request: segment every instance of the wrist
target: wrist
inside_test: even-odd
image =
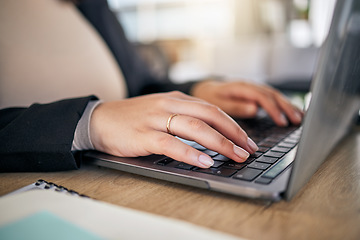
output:
[[[191,95],[198,98],[203,98],[207,96],[204,96],[204,93],[209,93],[210,88],[211,88],[214,86],[216,86],[221,83],[221,81],[216,79],[207,79],[194,84],[190,92],[190,96]]]
[[[95,109],[95,108],[102,102],[98,100],[96,101],[90,101],[86,107],[79,121],[75,130],[74,137],[72,145],[72,151],[90,150],[95,148],[94,147],[90,136],[90,123],[92,114]]]

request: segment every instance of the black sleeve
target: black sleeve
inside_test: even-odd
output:
[[[47,104],[34,104],[27,108],[9,108],[0,110],[0,172],[49,171],[55,171],[75,169],[79,168],[80,161],[76,159],[71,151],[72,143],[76,126],[89,101],[97,98],[93,96],[73,99],[68,99]]]
[[[77,7],[84,16],[94,27],[102,37],[114,56],[123,73],[128,89],[129,97],[145,94],[159,92],[165,92],[174,90],[178,90],[189,94],[192,86],[196,83],[196,81],[184,83],[185,84],[176,84],[167,79],[158,79],[153,75],[146,64],[142,61],[133,45],[128,40],[126,37],[123,29],[113,12],[110,10],[106,0],[81,0]]]

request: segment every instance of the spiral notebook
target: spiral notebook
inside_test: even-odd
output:
[[[9,193],[6,195],[11,195],[27,191],[36,189],[54,191],[69,194],[74,196],[85,197],[89,197],[83,194],[80,194],[76,191],[72,190],[60,185],[41,179],[40,179],[35,182],[31,184],[19,189]]]
[[[190,223],[118,206],[114,205],[90,198],[76,192],[50,182],[44,180],[40,180],[36,182],[0,198],[0,239],[5,240],[9,239],[14,240],[18,239],[39,240],[51,239],[55,240],[66,239],[149,239],[186,239],[209,240],[221,239],[226,240],[233,240],[238,238],[206,228],[200,227]]]

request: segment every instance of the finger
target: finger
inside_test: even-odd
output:
[[[228,114],[233,117],[242,118],[252,118],[256,116],[258,109],[257,103],[248,101],[242,99],[224,98],[219,98],[215,100],[214,99],[214,104],[220,106],[222,110],[223,110]]]
[[[238,146],[211,127],[201,120],[191,117],[183,115],[178,115],[173,118],[170,126],[171,128],[171,132],[177,136],[189,140],[194,141],[205,147],[217,152],[228,157],[233,160],[239,162],[243,162],[249,157],[249,153],[245,150]]]
[[[266,86],[247,84],[249,83],[244,83],[228,90],[228,97],[235,99],[238,99],[242,101],[246,100],[249,101],[254,102],[264,109],[278,126],[284,126],[289,125],[281,110],[274,98],[273,94]]]
[[[253,91],[252,94],[255,100],[269,115],[278,126],[287,126],[288,122],[281,110],[279,105],[278,104],[275,100],[273,94],[266,91],[264,91],[261,93],[257,91]]]
[[[191,165],[197,166],[203,168],[207,168],[211,167],[214,163],[210,156],[197,150],[181,141],[173,136],[165,133],[159,132],[153,132],[151,139],[155,140],[149,142],[149,151],[158,154],[162,154],[167,156],[175,160],[187,163]]]
[[[259,88],[268,93],[269,96],[272,96],[279,108],[280,108],[281,112],[284,112],[286,116],[290,121],[291,123],[296,124],[300,124],[302,119],[303,115],[302,111],[296,108],[282,93],[277,90],[265,85],[260,85]]]
[[[298,109],[293,105],[285,98],[281,95],[280,94],[276,94],[275,96],[279,105],[290,121],[293,124],[297,125],[301,123],[303,115],[302,111]]]
[[[237,145],[240,146],[250,153],[254,153],[258,149],[256,145],[247,135],[245,131],[229,116],[219,108],[213,105],[205,103],[186,101],[180,102],[174,102],[173,105],[174,109],[176,109],[176,113],[193,117],[201,120],[205,122],[210,126],[215,129],[219,132],[224,136],[229,139]]]

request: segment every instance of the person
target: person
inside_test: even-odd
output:
[[[257,146],[231,117],[251,118],[255,116],[259,108],[263,108],[277,125],[300,124],[303,113],[289,102],[281,93],[271,87],[238,81],[220,81],[209,79],[178,84],[173,83],[168,79],[160,79],[155,77],[141,60],[133,47],[127,39],[121,26],[109,8],[105,0],[82,0],[76,6],[70,1],[50,0],[30,0],[24,1],[2,0],[0,6],[0,108],[0,172],[21,171],[53,171],[79,169],[81,162],[81,154],[83,150],[94,149],[117,156],[133,157],[154,154],[163,154],[174,159],[207,169],[214,161],[207,155],[182,142],[178,137],[195,141],[204,146],[239,162],[245,161],[249,155],[257,151]]]

